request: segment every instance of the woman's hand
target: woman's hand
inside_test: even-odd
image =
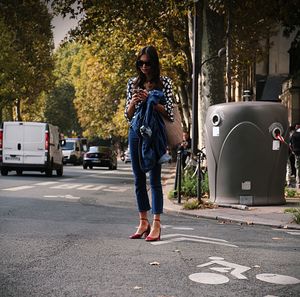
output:
[[[135,91],[133,91],[133,94],[129,105],[127,111],[127,115],[130,120],[133,116],[135,111],[135,106],[140,102],[144,102],[146,101],[148,96],[148,92],[145,90],[140,89]]]
[[[146,101],[148,96],[148,92],[146,90],[142,89],[138,92],[138,95],[141,102],[145,102]]]
[[[146,90],[140,89],[136,91],[135,91],[132,97],[131,103],[135,105],[140,102],[145,102],[148,96],[148,92]]]
[[[138,93],[134,93],[133,95],[130,103],[135,106],[137,104],[140,102],[140,98]]]
[[[166,118],[168,119],[168,115],[163,105],[159,104],[157,104],[154,106],[154,110],[155,110],[160,113]]]

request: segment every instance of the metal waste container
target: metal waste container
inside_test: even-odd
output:
[[[284,193],[286,170],[286,164],[288,156],[288,145],[282,141],[288,142],[288,121],[287,110],[282,104],[273,102],[256,102],[249,102],[227,103],[210,106],[207,113],[205,125],[207,161],[210,193],[210,200],[220,204],[266,205],[279,205],[285,203]]]

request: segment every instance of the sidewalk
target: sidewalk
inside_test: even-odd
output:
[[[296,229],[300,230],[300,224],[293,223],[293,215],[289,213],[284,213],[284,209],[291,208],[300,207],[300,198],[295,198],[287,199],[287,203],[285,205],[273,206],[257,206],[249,207],[245,210],[234,208],[236,206],[222,206],[212,209],[206,209],[184,210],[182,204],[178,205],[177,200],[172,200],[168,199],[168,192],[174,189],[175,173],[175,164],[170,164],[163,167],[162,173],[164,196],[164,210],[167,212],[179,213],[181,214],[203,218],[213,219],[226,222],[237,222],[251,225],[252,224],[269,226],[277,228]]]

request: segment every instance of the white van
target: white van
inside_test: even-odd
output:
[[[82,145],[80,139],[76,138],[65,138],[63,142],[62,147],[63,159],[63,163],[65,164],[69,163],[75,165],[81,165],[83,160],[83,153],[84,153]]]
[[[3,122],[0,128],[0,163],[1,175],[6,176],[9,171],[15,170],[19,176],[24,171],[38,171],[45,172],[47,176],[51,176],[54,169],[59,177],[63,175],[63,157],[60,144],[58,127],[47,123],[35,122]]]

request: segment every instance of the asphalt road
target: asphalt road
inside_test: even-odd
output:
[[[110,171],[105,168],[98,168],[91,170],[84,170],[79,166],[65,166],[65,175],[61,178],[54,176],[49,178],[39,173],[24,173],[22,177],[11,173],[5,177],[0,177],[0,297],[40,297],[44,296],[79,297],[113,296],[178,297],[207,296],[228,296],[283,297],[300,295],[300,281],[299,232],[259,226],[248,226],[237,224],[231,224],[168,213],[162,216],[162,242],[149,243],[142,240],[131,240],[127,237],[136,230],[137,217],[130,164],[119,163],[118,171]]]

